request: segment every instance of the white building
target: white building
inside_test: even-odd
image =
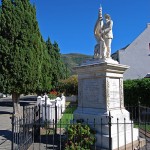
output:
[[[116,60],[121,64],[127,65],[131,67],[124,73],[124,79],[137,79],[144,78],[149,72],[150,74],[150,23],[148,23],[146,29],[130,44],[124,48],[117,51],[113,54],[112,53],[112,58]]]

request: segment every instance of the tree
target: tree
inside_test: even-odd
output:
[[[47,48],[49,53],[50,59],[51,64],[52,64],[51,68],[52,82],[52,87],[54,90],[57,86],[57,84],[60,79],[64,79],[65,77],[66,72],[64,63],[63,62],[61,58],[60,50],[57,43],[55,41],[53,45],[51,42],[49,37],[48,40],[46,42]]]
[[[36,19],[36,11],[35,7],[31,5],[29,0],[2,0],[2,8],[0,16],[0,41],[1,45],[0,50],[0,56],[1,60],[0,65],[0,91],[12,94],[12,98],[14,105],[14,111],[15,113],[19,112],[19,98],[21,93],[35,92],[40,91],[44,91],[49,90],[51,85],[50,66],[50,61],[47,49],[44,41],[43,40],[39,30],[38,23]]]
[[[74,95],[78,95],[78,76],[77,75],[73,75],[68,78],[64,80],[60,80],[58,86],[59,87],[57,87],[60,92],[65,92],[65,95],[69,95],[67,96]]]

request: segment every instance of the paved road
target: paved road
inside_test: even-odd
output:
[[[9,98],[0,98],[0,150],[11,150],[11,146],[12,134],[11,129],[12,131],[11,122],[11,118],[13,110],[12,104],[12,100],[11,97],[7,97]],[[21,108],[21,113],[22,111],[22,105],[32,105],[36,103],[36,96],[27,96],[23,97],[23,95],[20,100]]]

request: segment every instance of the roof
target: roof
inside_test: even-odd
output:
[[[150,73],[149,73],[143,78],[150,78]]]

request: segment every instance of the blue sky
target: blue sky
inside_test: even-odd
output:
[[[37,18],[39,25],[40,31],[45,41],[49,36],[52,42],[56,41],[59,46],[61,54],[72,53],[80,53],[84,54],[93,55],[94,47],[96,43],[94,36],[94,26],[98,16],[98,10],[101,3],[103,10],[103,16],[105,13],[109,13],[114,23],[113,29],[114,37],[112,44],[112,53],[119,49],[124,47],[129,44],[142,32],[143,32],[146,27],[148,22],[150,22],[150,0],[31,0],[31,3],[34,3],[36,6],[37,14]]]

